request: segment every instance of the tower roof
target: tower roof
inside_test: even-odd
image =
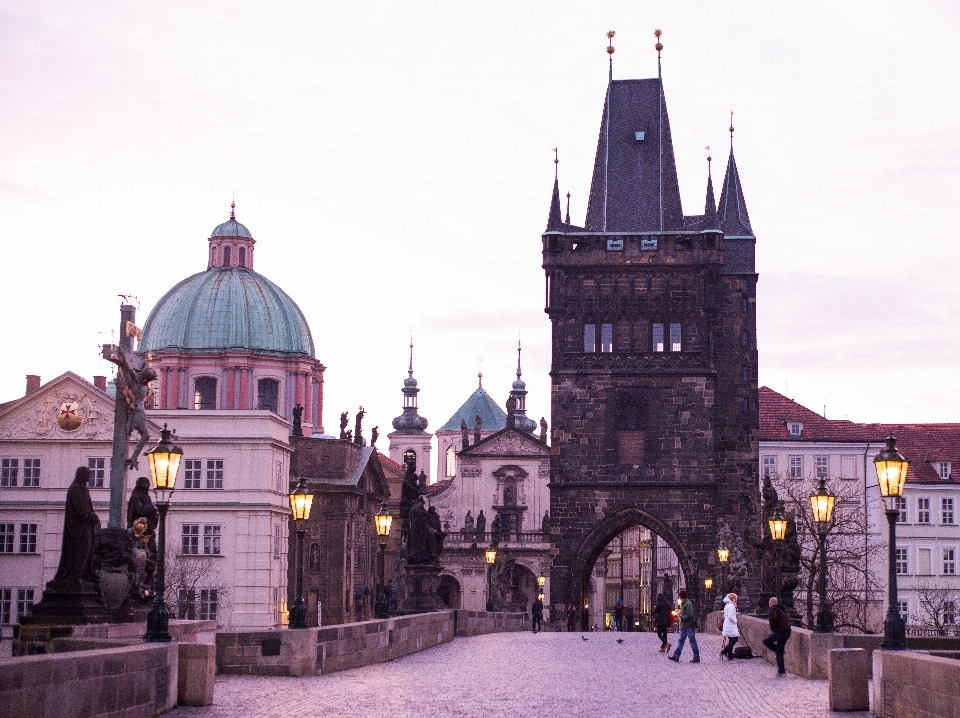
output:
[[[496,402],[486,393],[481,384],[439,430],[443,431],[452,430],[460,430],[461,422],[465,422],[472,431],[475,417],[479,415],[482,421],[483,431],[496,431],[506,428],[506,414]]]
[[[634,232],[678,229],[683,226],[682,209],[669,121],[661,79],[650,79],[613,81],[609,83],[601,123],[585,226],[588,231]]]
[[[717,211],[721,230],[729,237],[754,237],[748,214],[731,141],[731,146],[728,163]]]
[[[706,193],[705,206],[702,227],[703,230],[718,229],[717,213],[714,192],[712,181],[712,173],[710,167],[710,159],[708,156],[708,179]]]

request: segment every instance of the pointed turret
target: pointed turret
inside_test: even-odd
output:
[[[516,380],[512,385],[508,406],[507,426],[516,428],[526,432],[533,432],[537,424],[526,416],[525,398],[527,393],[526,385],[522,378],[521,361],[521,346],[518,340],[518,361],[516,375]]]
[[[717,214],[716,205],[712,180],[711,164],[712,158],[708,156],[708,178],[705,203],[704,216],[702,231],[718,229]]]
[[[569,190],[566,195],[567,202],[566,209],[565,223],[568,225],[570,224],[570,201],[571,195]]]
[[[558,180],[555,176],[555,179],[546,232],[557,232],[562,231],[562,220]]]
[[[412,352],[413,348],[413,343],[411,338],[410,347],[410,361],[408,371],[408,378],[404,380],[402,392],[403,396],[403,413],[392,420],[392,425],[397,434],[418,434],[424,432],[429,422],[418,414],[418,401],[417,397],[419,390],[417,381],[413,376]]]
[[[727,168],[717,210],[720,228],[726,237],[754,237],[738,173],[732,145],[732,125],[731,127],[731,145]]]

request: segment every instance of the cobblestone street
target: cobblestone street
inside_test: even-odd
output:
[[[568,633],[502,633],[465,638],[391,662],[323,676],[303,678],[268,678],[237,676],[217,678],[214,705],[202,708],[180,708],[168,714],[172,718],[299,718],[309,716],[457,716],[510,717],[591,716],[613,718],[620,716],[700,716],[816,718],[829,717],[826,681],[810,681],[791,675],[779,680],[774,666],[762,660],[720,662],[720,637],[699,635],[702,663],[690,665],[692,654],[687,644],[678,665],[657,651],[658,641],[653,633],[592,633],[588,634]],[[843,713],[836,716],[867,717],[868,713]]]

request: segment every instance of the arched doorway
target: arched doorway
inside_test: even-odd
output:
[[[624,535],[639,527],[656,537],[656,543],[667,548],[676,559],[670,574],[672,579],[671,591],[675,598],[678,585],[686,587],[696,606],[700,609],[697,577],[691,556],[679,539],[669,527],[657,518],[638,508],[628,508],[602,520],[588,533],[575,554],[570,570],[569,585],[574,592],[571,603],[579,608],[581,630],[589,630],[592,625],[603,627],[605,610],[608,600],[605,587],[602,592],[597,589],[598,575],[602,573],[605,584],[608,571],[597,571],[598,561],[607,562],[613,554],[612,546]],[[655,586],[662,590],[663,572],[650,577],[650,591]],[[638,598],[636,614],[641,606]],[[655,565],[651,570],[656,571]]]
[[[460,584],[454,576],[445,573],[441,578],[440,584],[437,593],[443,601],[445,607],[451,609],[460,609],[462,592]]]
[[[536,576],[532,570],[518,562],[509,552],[499,552],[492,570],[492,595],[494,606],[494,611],[511,612],[529,612],[537,590]]]

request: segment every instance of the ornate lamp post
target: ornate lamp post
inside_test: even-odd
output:
[[[304,477],[300,477],[297,487],[289,496],[290,505],[293,517],[296,522],[296,530],[298,539],[297,554],[297,573],[296,596],[294,604],[290,610],[288,627],[292,629],[307,628],[305,603],[303,597],[303,543],[306,526],[314,496],[308,493]]]
[[[713,579],[711,578],[705,578],[704,581],[704,586],[707,591],[708,591],[712,590],[713,584]]]
[[[897,592],[896,553],[896,532],[895,528],[898,515],[897,499],[902,496],[909,463],[896,448],[896,439],[891,435],[887,440],[886,446],[874,459],[875,468],[877,473],[880,492],[884,502],[889,528],[889,605],[882,648],[886,650],[904,650],[906,646],[905,625],[899,611]]]
[[[788,523],[783,514],[782,506],[782,502],[778,502],[773,516],[768,521],[770,532],[775,545],[776,563],[776,576],[775,595],[778,604],[781,603],[781,564],[782,550]]]
[[[384,619],[388,617],[387,602],[385,587],[385,550],[392,522],[392,516],[388,513],[384,504],[382,504],[380,510],[375,516],[375,521],[376,531],[380,541],[380,560],[379,583],[375,609],[375,617],[379,619]]]
[[[493,611],[492,582],[492,567],[496,560],[497,552],[495,548],[492,546],[485,551],[485,558],[487,565],[487,596],[486,609],[489,613]]]
[[[827,491],[824,478],[820,478],[817,493],[810,495],[813,518],[819,541],[820,562],[819,581],[819,608],[815,632],[824,633],[833,633],[833,616],[828,604],[826,587],[827,573],[826,538],[832,525],[834,506],[836,497]]]
[[[165,587],[165,519],[174,489],[183,451],[173,444],[171,434],[165,423],[159,443],[147,455],[159,516],[158,549],[156,576],[156,594],[153,608],[147,616],[147,628],[145,640],[152,642],[168,642],[172,639],[168,632],[168,614],[164,599]]]
[[[725,546],[720,546],[717,551],[718,559],[721,565],[721,583],[719,587],[721,592],[725,592],[726,578],[725,580],[726,567],[729,557],[729,549]]]

